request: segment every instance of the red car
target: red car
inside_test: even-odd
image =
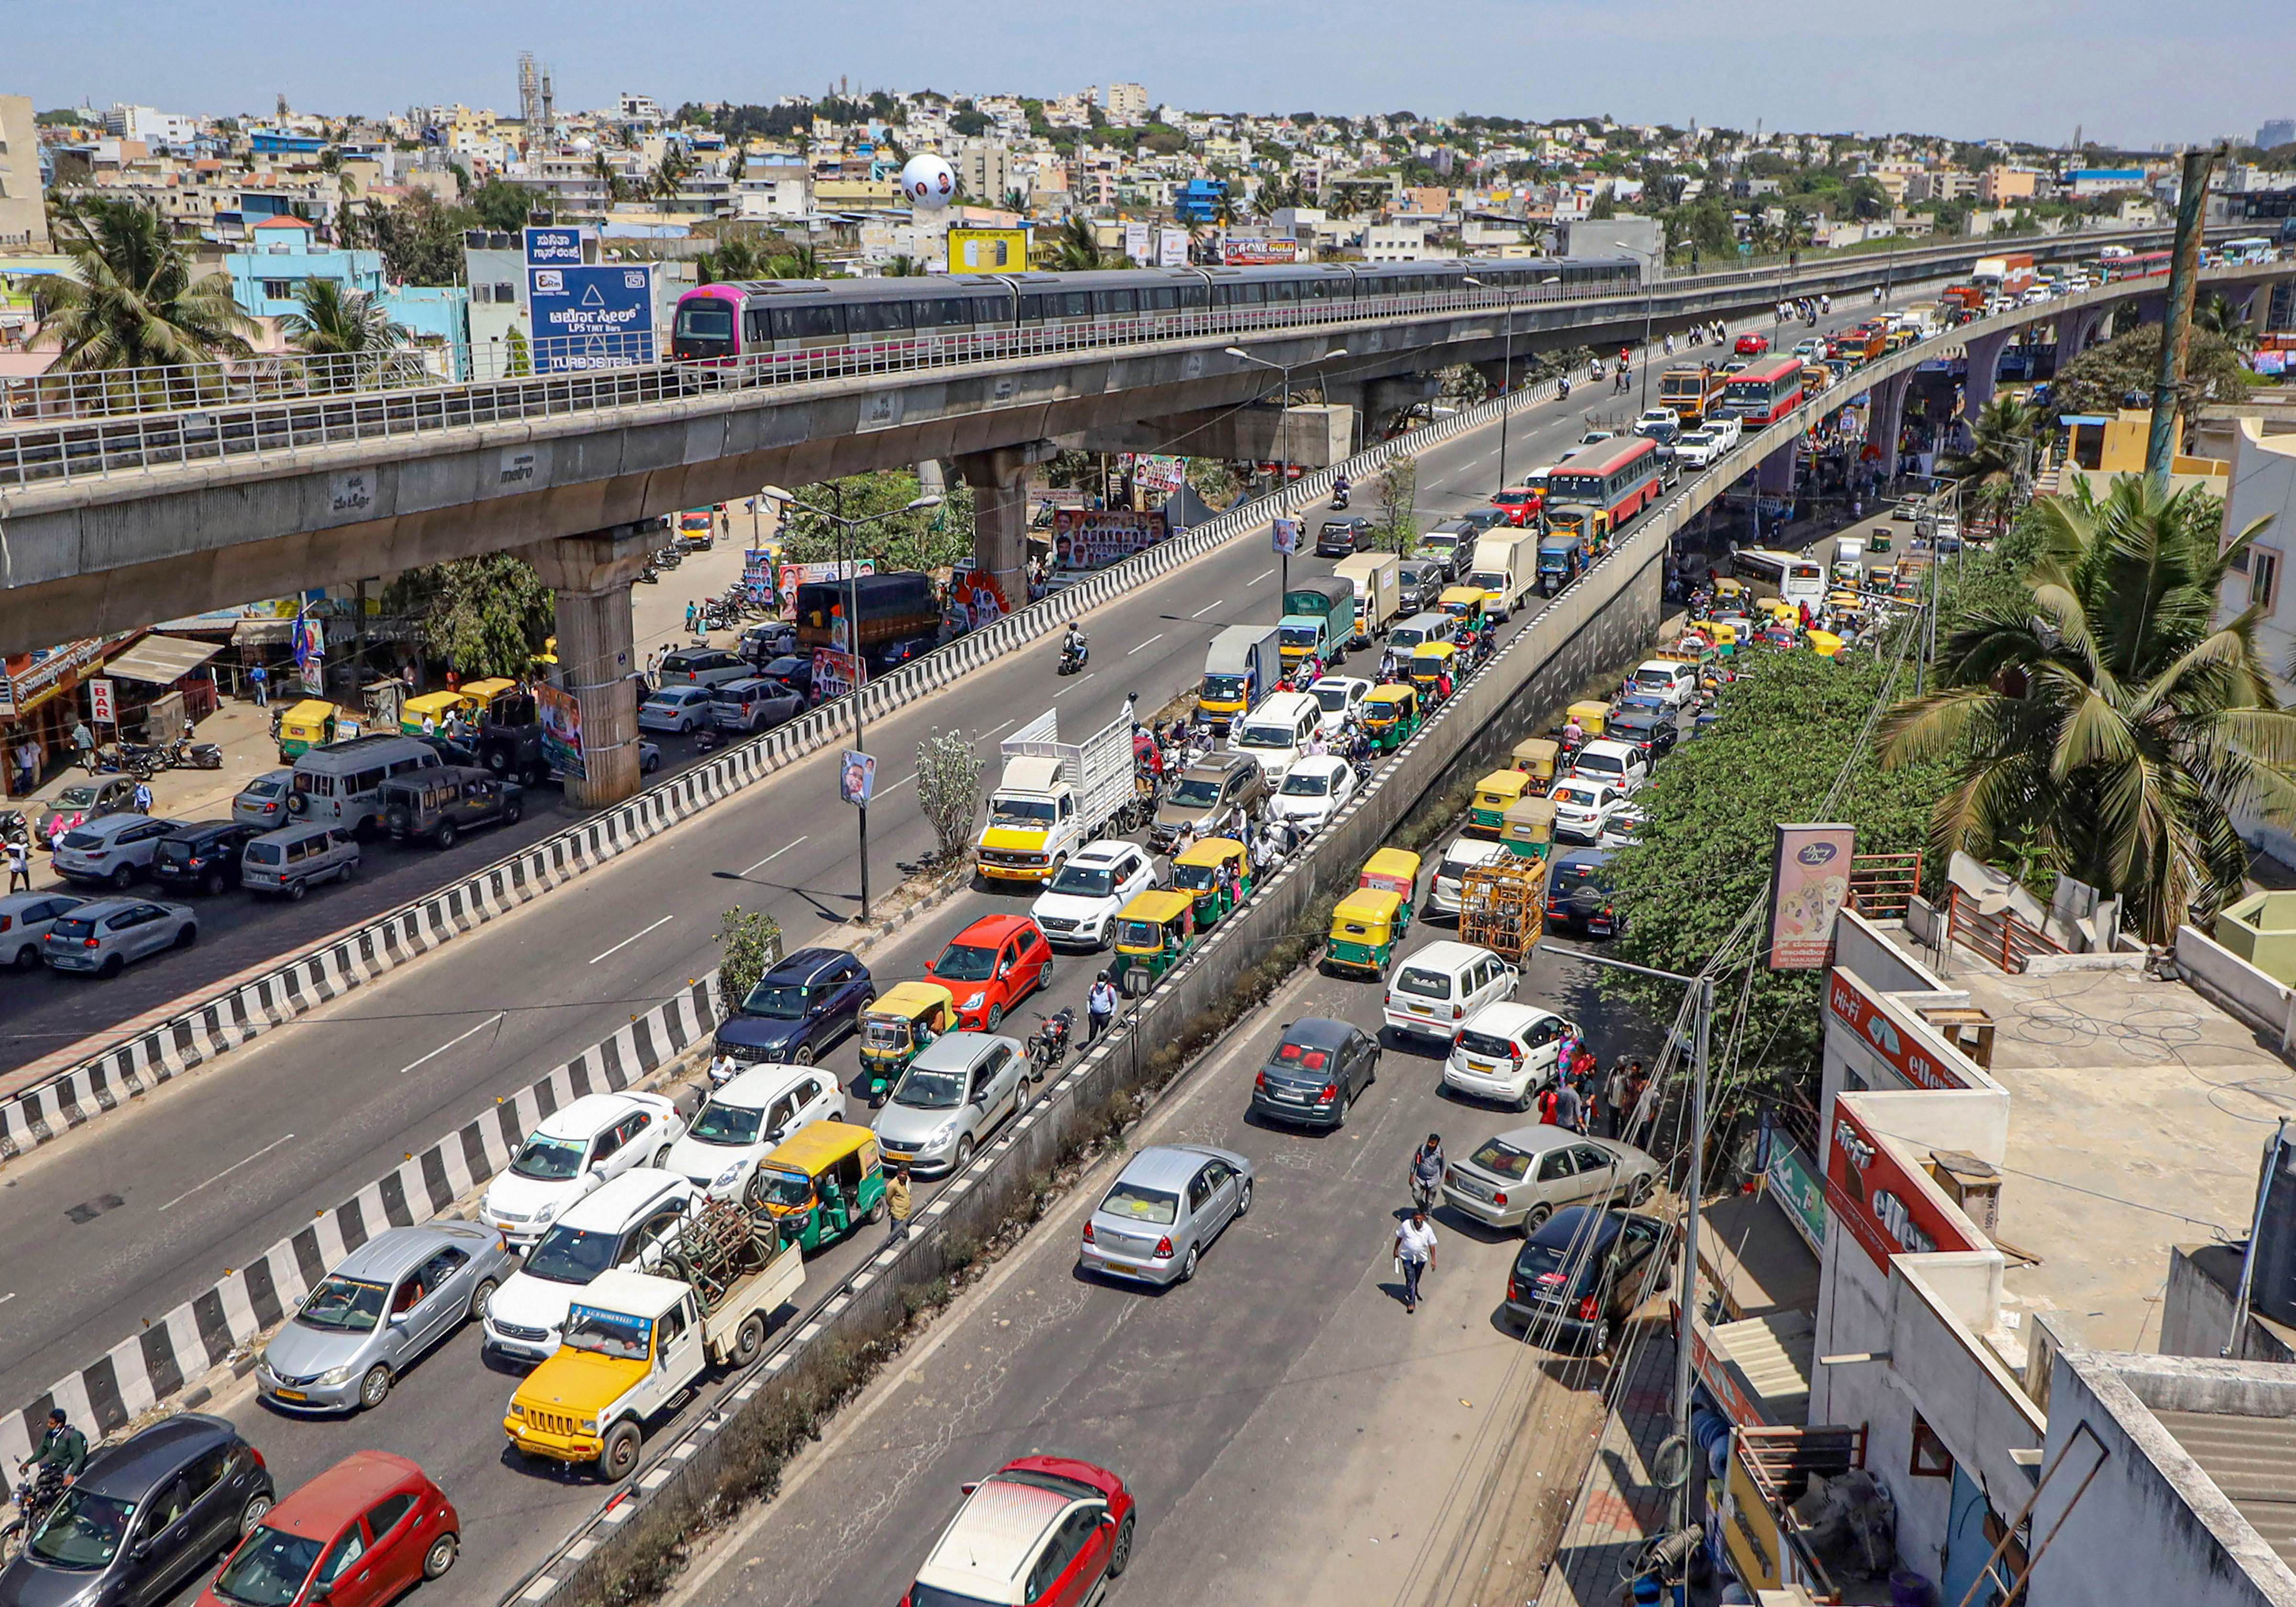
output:
[[[966,1499],[920,1569],[901,1607],[951,1607],[997,1603],[1011,1607],[1077,1607],[1099,1596],[1105,1584],[1125,1571],[1132,1553],[1136,1522],[1135,1501],[1119,1476],[1091,1464],[1058,1456],[1028,1456],[1011,1462],[985,1481],[964,1487]]]
[[[330,1607],[381,1607],[426,1580],[438,1579],[453,1566],[459,1547],[459,1519],[452,1504],[415,1463],[380,1450],[360,1450],[316,1477],[272,1507],[238,1545],[198,1601],[197,1607],[279,1607],[326,1601]]]
[[[1501,489],[1490,498],[1491,505],[1505,511],[1508,525],[1521,528],[1531,521],[1539,512],[1543,500],[1542,493],[1534,488],[1518,487]]]
[[[1769,341],[1767,336],[1754,332],[1749,332],[1740,335],[1735,341],[1734,351],[1739,356],[1759,356],[1769,348]]]
[[[1034,989],[1050,981],[1053,972],[1053,951],[1036,921],[1027,916],[993,915],[980,918],[954,937],[939,956],[925,967],[928,978],[951,989],[955,996],[961,1029],[996,1031],[1013,1007]]]

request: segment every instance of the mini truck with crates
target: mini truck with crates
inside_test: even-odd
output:
[[[1004,774],[988,801],[988,818],[976,842],[976,866],[981,877],[997,881],[1048,883],[1075,850],[1103,836],[1128,834],[1144,824],[1155,801],[1143,797],[1136,778],[1132,712],[1128,707],[1106,726],[1073,745],[1058,741],[1057,711],[1050,709],[1000,742]]]
[[[620,1480],[635,1470],[649,1422],[676,1402],[712,1366],[744,1366],[762,1354],[773,1314],[793,1299],[805,1280],[802,1248],[779,1232],[772,1218],[713,1200],[681,1223],[650,1271],[614,1267],[597,1275],[570,1305],[560,1347],[521,1382],[508,1405],[503,1425],[513,1451],[567,1464],[594,1464],[602,1479]]]

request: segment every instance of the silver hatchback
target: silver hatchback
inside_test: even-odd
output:
[[[921,1175],[960,1170],[969,1162],[979,1143],[1000,1123],[1023,1109],[1029,1069],[1027,1054],[1018,1039],[984,1033],[962,1031],[947,1033],[922,1051],[906,1069],[873,1124],[887,1164],[907,1163]]]
[[[1193,1277],[1201,1252],[1229,1223],[1248,1212],[1253,1198],[1253,1162],[1239,1153],[1207,1146],[1180,1144],[1152,1146],[1132,1158],[1083,1228],[1078,1260],[1083,1268],[1163,1286]]]
[[[267,1343],[255,1369],[258,1392],[269,1405],[296,1412],[353,1411],[381,1405],[398,1376],[465,1321],[483,1317],[496,1289],[519,1265],[499,1235],[473,1223],[443,1220],[420,1226],[390,1229],[354,1250],[309,1293],[295,1315]]]
[[[170,947],[188,947],[197,938],[195,912],[184,905],[129,898],[102,898],[85,903],[52,920],[43,941],[43,955],[52,969],[116,976],[127,963]]]

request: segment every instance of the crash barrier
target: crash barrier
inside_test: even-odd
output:
[[[0,1103],[0,1162],[14,1158],[160,1086],[603,863],[832,742],[851,726],[849,697],[840,697],[682,773],[634,799],[486,866],[470,877],[337,936],[248,982],[233,985],[133,1037],[78,1058]],[[1239,537],[1267,527],[1272,516],[1324,497],[1335,473],[1372,474],[1398,455],[1413,454],[1497,418],[1499,410],[1552,398],[1551,381],[1487,400],[1294,481],[1288,491],[1252,500],[962,637],[863,686],[864,716],[873,722]]]

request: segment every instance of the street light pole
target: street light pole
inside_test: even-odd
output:
[[[1279,482],[1275,518],[1283,518],[1289,503],[1289,460],[1285,447],[1285,423],[1291,406],[1290,375],[1294,366],[1314,366],[1347,355],[1345,347],[1331,348],[1306,364],[1288,365],[1257,357],[1233,345],[1226,348],[1226,354],[1245,362],[1278,372],[1281,379],[1283,415],[1279,417],[1276,432]],[[1288,592],[1288,553],[1279,553],[1279,615],[1283,594]]]

